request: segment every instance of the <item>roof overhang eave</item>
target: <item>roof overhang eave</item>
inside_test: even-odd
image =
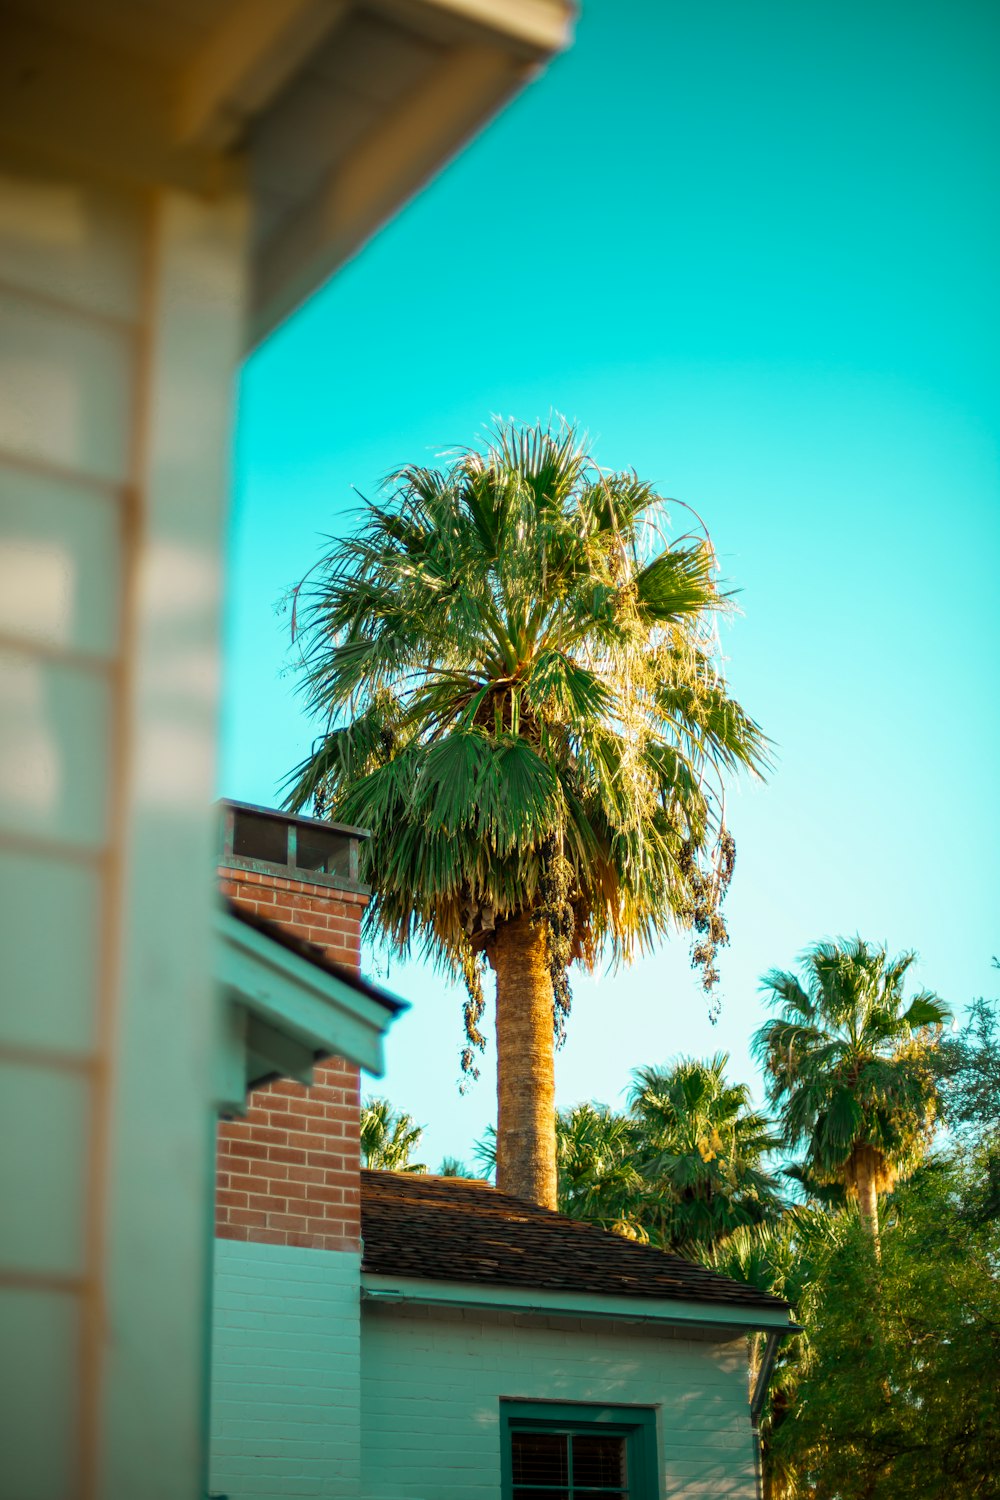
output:
[[[344,157],[322,174],[306,198],[289,205],[252,252],[248,345],[250,351],[293,314],[340,269],[555,56],[570,44],[576,11],[574,0],[366,0],[366,13],[402,27],[410,36],[440,44],[440,55],[427,77],[381,108],[379,116]]]
[[[566,1316],[616,1322],[656,1325],[675,1330],[686,1327],[711,1331],[722,1337],[766,1330],[782,1335],[799,1331],[789,1309],[776,1300],[774,1306],[702,1303],[690,1300],[568,1292],[393,1276],[362,1272],[362,1301],[374,1305],[410,1305],[444,1309],[455,1308],[508,1312],[519,1315]]]
[[[215,1089],[217,1107],[221,1113],[242,1113],[248,1090],[274,1077],[291,1077],[308,1085],[315,1062],[335,1054],[379,1077],[384,1070],[383,1037],[402,1003],[387,995],[384,1003],[372,993],[372,987],[356,988],[348,977],[332,973],[225,910],[216,913],[213,947],[213,964],[219,1007]]]

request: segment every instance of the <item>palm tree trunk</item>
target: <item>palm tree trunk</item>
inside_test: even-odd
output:
[[[497,1125],[497,1188],[553,1210],[557,1202],[553,1014],[552,985],[546,960],[544,929],[525,915],[499,923],[490,950],[490,960],[496,973],[498,1114]]]
[[[880,1261],[880,1247],[878,1205],[876,1182],[875,1163],[871,1149],[862,1147],[856,1154],[854,1177],[858,1197],[859,1213],[862,1223],[871,1237],[876,1259]]]

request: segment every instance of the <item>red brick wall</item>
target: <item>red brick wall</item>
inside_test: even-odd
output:
[[[357,1250],[360,1246],[360,1081],[358,1069],[340,1058],[316,1065],[314,1083],[309,1088],[285,1079],[251,1092],[245,1118],[219,1123],[215,1233],[221,1238],[337,1250]],[[264,917],[282,923],[298,936],[323,946],[330,958],[357,969],[360,963],[360,925],[366,899],[362,894],[235,868],[220,869],[221,892]]]
[[[283,923],[297,936],[322,946],[330,958],[357,970],[360,965],[360,925],[367,899],[363,894],[236,868],[223,868],[220,872],[220,891],[264,918]]]

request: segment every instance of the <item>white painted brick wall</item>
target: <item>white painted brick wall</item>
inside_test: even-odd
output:
[[[362,1351],[362,1494],[365,1500],[500,1500],[499,1410],[501,1397],[656,1407],[663,1500],[752,1500],[755,1494],[745,1340],[722,1344],[690,1340],[629,1325],[601,1325],[567,1318],[532,1320],[507,1314],[364,1307]]]
[[[217,1240],[215,1244],[212,1369],[211,1490],[237,1500],[276,1500],[280,1497],[317,1497],[334,1500],[357,1496],[360,1476],[360,1256],[349,1253]]]

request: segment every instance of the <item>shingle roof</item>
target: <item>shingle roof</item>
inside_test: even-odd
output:
[[[361,1215],[364,1272],[497,1286],[702,1302],[709,1304],[785,1310],[788,1303],[679,1257],[517,1199],[477,1180],[362,1170]]]

